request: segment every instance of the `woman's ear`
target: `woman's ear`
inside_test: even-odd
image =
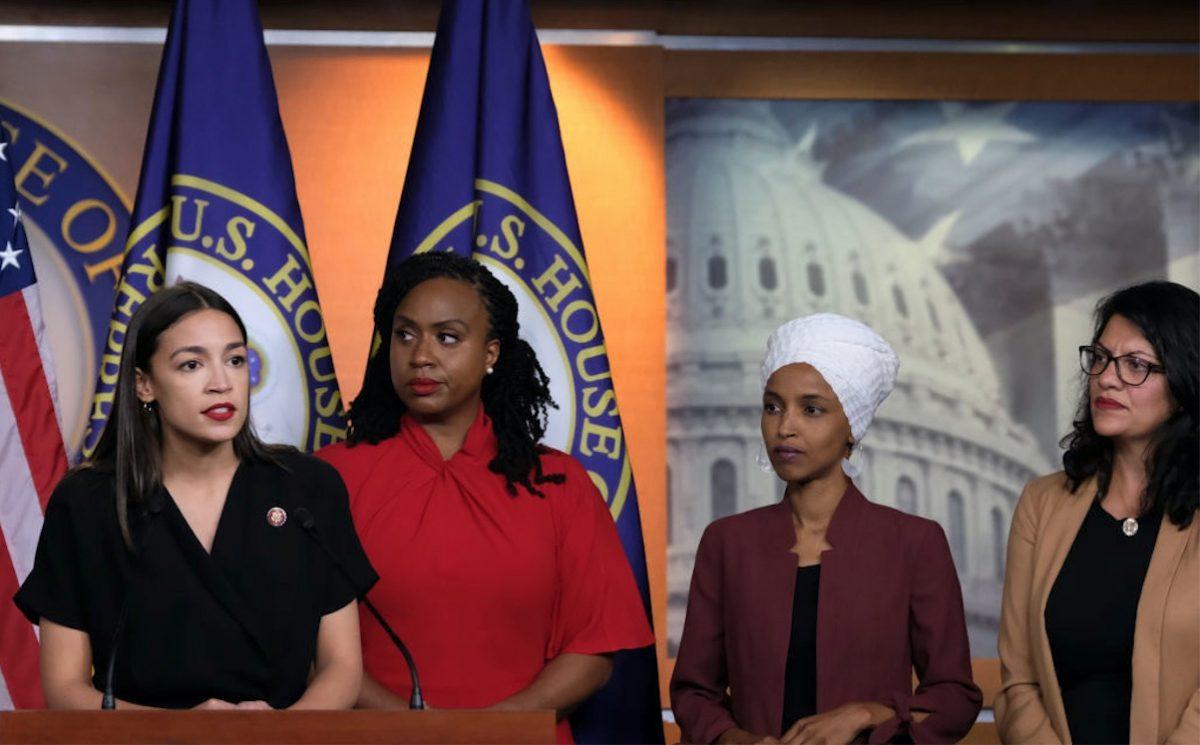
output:
[[[485,346],[485,360],[487,369],[493,368],[498,360],[500,355],[500,343],[498,339],[490,339]]]
[[[135,390],[140,402],[145,403],[151,403],[155,398],[153,384],[148,374],[144,373],[141,369],[135,367]]]

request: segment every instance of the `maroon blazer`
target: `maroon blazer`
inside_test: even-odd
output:
[[[898,715],[870,732],[869,742],[885,742],[898,735],[920,742],[955,742],[967,733],[981,708],[982,694],[974,683],[960,587],[945,534],[937,523],[870,502],[851,484],[836,509],[825,536],[833,548],[823,553],[817,612],[817,712],[824,712],[853,701],[877,701],[892,707]],[[672,706],[686,742],[710,743],[734,725],[760,735],[780,736],[786,660],[790,637],[797,557],[790,504],[786,501],[719,520],[707,527],[697,552],[683,634],[670,687]],[[918,724],[910,714],[917,709],[930,715]],[[920,683],[913,693],[912,673],[915,668]]]

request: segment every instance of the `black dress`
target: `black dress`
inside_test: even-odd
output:
[[[785,673],[784,700],[781,733],[787,731],[797,720],[816,714],[816,628],[820,573],[820,564],[797,568],[793,600],[793,613]]]
[[[236,702],[260,699],[279,709],[290,705],[303,695],[316,651],[318,626],[323,616],[345,606],[378,579],[360,545],[351,520],[345,486],[334,468],[310,456],[285,452],[277,464],[242,462],[233,477],[210,552],[206,552],[167,491],[161,487],[145,505],[132,509],[130,519],[137,555],[126,550],[117,524],[113,475],[98,469],[77,470],[62,481],[49,502],[33,568],[14,600],[32,623],[44,618],[89,634],[93,663],[93,686],[102,691],[115,632],[123,614],[124,622],[116,649],[113,687],[117,698],[154,707],[187,708],[212,698]],[[355,588],[345,581],[313,538],[300,526],[299,507],[308,509],[321,536],[355,579]]]
[[[1122,530],[1123,521],[1112,517],[1095,501],[1087,513],[1049,595],[1044,615],[1046,630],[1072,741],[1078,743],[1113,743],[1129,741],[1132,686],[1132,657],[1137,607],[1161,521],[1161,509],[1139,517],[1137,533],[1128,537]]]

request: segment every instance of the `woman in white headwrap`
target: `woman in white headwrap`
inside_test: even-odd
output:
[[[982,696],[972,677],[961,593],[946,537],[937,523],[869,502],[851,482],[857,471],[852,458],[877,409],[894,385],[899,362],[892,348],[865,324],[833,314],[817,314],[786,323],[771,335],[762,369],[763,394],[761,463],[787,483],[780,503],[715,521],[704,533],[697,552],[685,624],[671,685],[672,706],[686,742],[954,742],[966,734],[979,712]],[[920,681],[914,693],[912,671]]]

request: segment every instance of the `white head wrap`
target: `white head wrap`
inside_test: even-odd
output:
[[[775,330],[768,339],[766,356],[761,367],[761,383],[764,388],[771,375],[777,370],[790,364],[807,363],[819,372],[835,393],[847,417],[855,444],[862,440],[878,408],[893,388],[899,367],[899,358],[889,344],[873,330],[861,322],[832,313],[820,313],[789,321]],[[843,460],[843,469],[852,479],[860,473],[860,466]],[[758,463],[767,473],[773,470],[763,448],[758,457]]]

